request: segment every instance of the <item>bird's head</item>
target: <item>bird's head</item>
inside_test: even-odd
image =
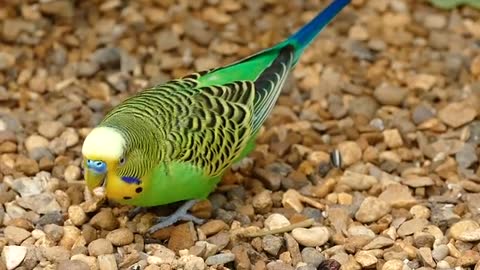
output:
[[[116,129],[108,127],[96,127],[88,134],[84,141],[82,149],[82,154],[84,158],[84,170],[86,183],[89,189],[92,190],[105,184],[107,173],[116,171],[119,167],[124,165],[126,161],[125,153],[126,147],[126,141],[123,135]]]
[[[82,151],[84,159],[84,174],[87,187],[92,191],[99,187],[103,187],[106,197],[125,204],[135,204],[145,193],[146,183],[141,179],[146,171],[144,166],[140,165],[145,158],[143,153],[139,148],[126,143],[130,141],[127,136],[114,127],[95,127],[87,136],[83,144]]]

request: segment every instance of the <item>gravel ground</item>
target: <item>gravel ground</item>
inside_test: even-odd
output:
[[[130,208],[102,200],[86,191],[82,179],[80,149],[85,136],[110,108],[144,87],[189,73],[229,63],[281,41],[327,5],[325,0],[277,0],[119,1],[11,1],[0,6],[0,180],[0,231],[1,269],[109,270],[114,269],[257,269],[282,270],[339,269],[417,269],[480,268],[480,177],[479,164],[480,122],[477,118],[480,101],[480,11],[469,7],[441,11],[421,0],[354,0],[323,32],[306,52],[287,83],[274,111],[265,124],[256,149],[245,161],[228,172],[218,189],[208,200],[197,204],[192,211],[196,216],[207,219],[205,224],[180,223],[151,235],[145,235],[155,216],[172,212],[177,205],[161,207],[127,218]],[[343,167],[337,170],[329,165],[329,152],[336,148],[342,153]]]

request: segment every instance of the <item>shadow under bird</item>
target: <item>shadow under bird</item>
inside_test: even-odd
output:
[[[326,25],[348,4],[351,0],[335,0],[308,23],[287,39],[269,48],[229,65],[205,71],[199,72],[146,89],[127,99],[107,113],[101,123],[90,132],[83,143],[82,152],[84,158],[85,178],[87,186],[90,190],[103,187],[107,198],[119,203],[141,207],[152,207],[182,201],[187,201],[170,216],[159,218],[156,224],[149,229],[151,233],[182,220],[191,220],[199,224],[203,221],[186,212],[199,200],[206,199],[210,193],[214,191],[226,170],[232,165],[248,155],[255,146],[255,140],[260,128],[271,112],[278,98],[287,76],[297,63],[304,51]]]

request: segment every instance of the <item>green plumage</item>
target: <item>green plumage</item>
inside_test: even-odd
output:
[[[205,198],[213,191],[227,168],[247,155],[254,147],[256,135],[273,108],[289,73],[296,64],[303,51],[323,28],[349,1],[345,0],[336,0],[324,11],[290,38],[270,48],[228,66],[192,74],[145,90],[123,102],[111,111],[100,124],[101,127],[109,127],[119,131],[126,140],[126,163],[118,168],[116,174],[120,177],[125,176],[141,180],[132,185],[137,187],[135,196],[131,196],[126,189],[123,203],[140,206],[154,206],[188,199]]]

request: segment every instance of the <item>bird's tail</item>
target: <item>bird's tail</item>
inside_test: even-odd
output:
[[[286,43],[293,44],[295,48],[294,63],[296,63],[304,51],[308,46],[328,23],[348,4],[350,3],[350,0],[334,0],[328,7],[323,10],[317,15],[309,22],[292,35],[286,40],[281,43],[285,44]]]

